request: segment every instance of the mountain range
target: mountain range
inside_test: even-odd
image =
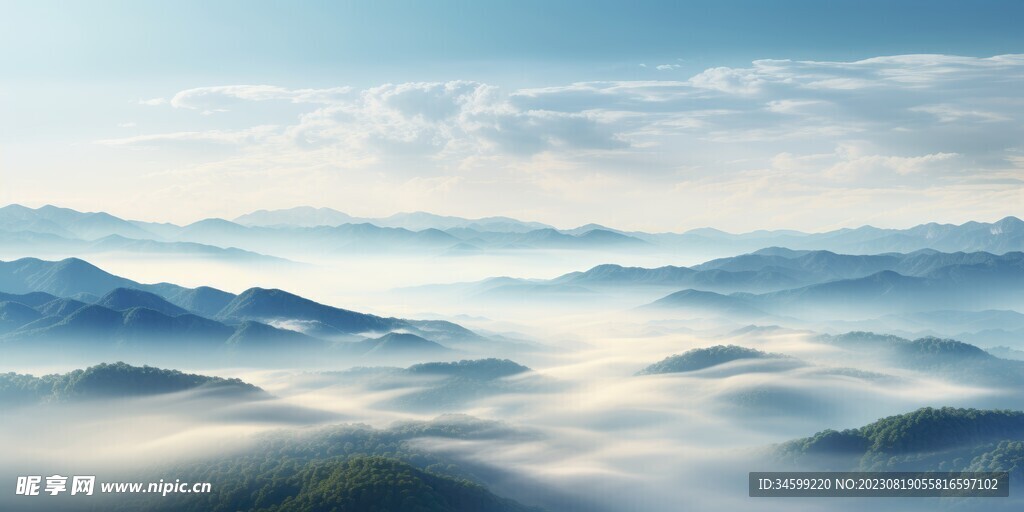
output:
[[[806,285],[762,293],[740,292],[705,297],[699,304],[715,306],[723,315],[734,316],[738,313],[828,317],[837,315],[849,320],[880,315],[907,314],[921,316],[931,311],[948,310],[962,316],[970,312],[997,308],[1018,308],[1024,305],[1019,291],[1024,284],[1024,253],[1014,252],[998,255],[985,252],[963,253],[944,253],[926,250],[906,254],[842,255],[824,251],[794,251],[786,249],[771,248],[740,256],[716,260],[694,267],[699,272],[714,270],[729,272],[777,272]],[[685,290],[666,296],[651,305],[657,307],[688,307],[694,305],[693,293]]]
[[[111,274],[83,260],[48,261],[28,258],[0,264],[0,342],[9,346],[36,347],[49,342],[90,347],[119,346],[214,346],[233,349],[253,347],[299,350],[332,350],[345,354],[384,356],[425,354],[442,355],[449,351],[438,342],[459,344],[479,342],[484,338],[454,323],[438,320],[411,320],[382,317],[329,306],[277,289],[252,288],[236,295],[209,287],[187,288],[167,283],[143,284]]]
[[[14,254],[39,256],[47,254],[78,255],[82,256],[103,253],[125,253],[208,259],[238,263],[291,264],[288,260],[219,244],[205,244],[192,241],[176,240],[157,235],[156,230],[148,229],[130,221],[126,221],[103,212],[87,213],[51,206],[31,209],[16,204],[0,208],[0,244],[5,254]]]
[[[790,231],[759,231],[733,235],[706,227],[681,233],[651,233],[622,231],[594,224],[560,230],[542,223],[521,221],[504,217],[473,219],[435,215],[423,212],[403,213],[383,218],[357,218],[332,209],[304,207],[273,211],[261,210],[229,220],[213,218],[184,225],[125,220],[103,212],[88,213],[49,205],[34,209],[14,204],[0,208],[0,239],[9,250],[34,255],[43,250],[75,254],[102,251],[150,252],[260,261],[272,255],[279,258],[300,257],[304,254],[367,253],[417,250],[442,255],[474,254],[478,252],[541,249],[578,249],[612,251],[686,251],[692,254],[738,254],[776,245],[794,250],[826,250],[851,254],[874,254],[931,250],[1002,253],[1024,250],[1024,221],[1011,216],[993,223],[971,222],[959,225],[929,223],[906,229],[882,229],[869,226],[818,233]],[[767,274],[765,287],[777,286],[770,281],[781,277]],[[303,247],[303,253],[295,253],[294,247]]]
[[[382,227],[401,228],[416,231],[427,229],[435,229],[446,230],[454,228],[462,228],[480,231],[522,233],[539,229],[554,229],[549,225],[537,222],[526,222],[506,217],[492,217],[472,219],[450,216],[444,216],[423,212],[398,213],[384,218],[358,218],[330,208],[316,208],[304,206],[287,209],[275,210],[259,210],[234,218],[233,222],[247,226],[272,227],[300,227],[337,226],[343,224],[371,224]]]
[[[852,255],[820,250],[802,251],[772,247],[733,257],[716,259],[692,267],[672,266],[649,268],[605,264],[550,279],[529,279],[496,277],[474,282],[424,286],[400,290],[407,293],[450,294],[464,300],[488,300],[496,302],[580,304],[602,300],[650,302],[646,310],[689,312],[707,317],[724,317],[750,322],[778,317],[823,319],[838,318],[854,327],[857,320],[887,316],[886,324],[900,324],[900,318],[916,318],[915,324],[926,330],[930,322],[945,327],[940,332],[954,334],[973,329],[1024,329],[1024,320],[992,322],[992,315],[978,316],[982,310],[1024,308],[1024,252],[1013,252],[1000,255],[985,252],[955,253],[921,250],[906,254]],[[950,331],[954,319],[959,317],[963,330]],[[929,314],[935,311],[948,311],[948,315]]]
[[[1024,284],[1024,253],[1011,253],[998,257],[985,253],[990,259],[982,263],[954,264],[929,271],[921,275],[904,275],[892,270],[884,270],[866,276],[829,281],[766,293],[735,292],[727,295],[712,292],[678,291],[654,302],[647,308],[697,309],[706,312],[710,308],[720,316],[739,317],[760,317],[766,314],[812,318],[833,318],[856,319],[896,313],[915,314],[939,310],[975,311],[999,307],[1016,309],[1024,306],[1024,297],[1019,292]]]
[[[825,250],[849,254],[877,254],[891,252],[906,253],[926,249],[948,252],[969,252],[982,251],[1000,254],[1007,252],[1024,250],[1024,221],[1012,216],[991,223],[970,221],[959,225],[932,223],[923,224],[904,229],[889,229],[866,226],[855,228],[846,228],[820,233],[806,233],[788,230],[768,231],[757,231],[740,234],[733,234],[707,228],[693,230],[680,234],[649,234],[641,235],[623,232],[656,244],[680,248],[684,247],[699,248],[718,247],[729,253],[749,252],[769,246],[784,247],[797,250]]]
[[[886,229],[869,226],[842,229],[820,233],[807,233],[790,230],[763,230],[740,234],[733,234],[710,228],[699,228],[680,233],[651,233],[623,231],[596,224],[590,224],[572,229],[558,230],[562,234],[579,235],[594,231],[604,236],[615,234],[636,238],[656,245],[698,247],[718,244],[732,249],[749,251],[768,246],[781,246],[797,249],[825,249],[853,254],[867,254],[887,252],[909,252],[928,248],[946,252],[969,251],[985,251],[999,253],[1024,249],[1024,222],[1015,217],[1008,217],[993,223],[969,222],[960,225],[929,223],[906,229]],[[234,222],[249,226],[291,226],[296,227],[333,226],[356,223],[367,223],[382,227],[393,227],[419,231],[425,229],[453,230],[460,229],[472,232],[519,233],[556,228],[542,223],[521,221],[505,217],[474,219],[440,216],[424,212],[400,213],[384,218],[357,218],[329,208],[297,207],[283,210],[262,210],[237,217]]]
[[[757,292],[769,292],[834,281],[864,278],[888,271],[907,276],[944,279],[968,279],[978,277],[991,271],[1014,272],[1024,265],[1024,253],[1014,252],[998,255],[986,252],[966,252],[946,253],[928,249],[905,254],[891,253],[872,255],[839,254],[824,250],[794,250],[776,247],[771,247],[738,256],[716,259],[689,268],[669,266],[652,269],[614,265],[600,265],[583,272],[573,272],[551,280],[548,284],[570,284],[597,288],[630,286],[683,287],[719,292],[734,291]]]
[[[377,253],[395,251],[425,250],[440,254],[466,254],[486,250],[549,249],[582,249],[638,247],[649,245],[636,238],[600,229],[569,233],[558,231],[545,224],[519,221],[503,217],[472,219],[439,216],[422,212],[398,214],[384,219],[358,219],[333,210],[306,208],[272,212],[260,211],[239,217],[236,222],[214,218],[202,220],[186,225],[125,220],[102,212],[83,212],[47,205],[34,210],[17,204],[0,208],[0,239],[9,253],[33,254],[48,253],[84,254],[112,251],[155,253],[229,259],[233,261],[288,262],[283,258],[342,253]],[[293,247],[303,247],[301,254],[293,251]]]

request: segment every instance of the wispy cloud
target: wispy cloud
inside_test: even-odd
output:
[[[940,122],[953,122],[963,120],[971,120],[992,122],[1009,121],[1013,119],[1005,115],[989,111],[962,108],[955,105],[947,104],[936,104],[934,105],[924,105],[910,108],[909,110],[915,112],[922,112],[934,115]]]
[[[228,105],[237,104],[239,100],[244,101],[266,101],[277,100],[295,103],[326,104],[334,103],[347,97],[352,91],[352,87],[338,87],[322,89],[289,89],[281,87],[268,85],[230,85],[226,86],[200,87],[181,91],[174,95],[170,101],[171,107],[201,110],[223,109]]]
[[[824,197],[845,192],[866,211],[874,211],[871,196],[851,191],[890,189],[941,187],[962,192],[985,176],[1002,176],[1016,168],[1013,150],[1024,136],[1024,92],[1016,85],[1024,81],[1024,56],[1010,55],[982,58],[941,55],[903,55],[844,62],[758,60],[745,67],[712,67],[683,80],[596,81],[509,90],[494,84],[470,81],[392,83],[358,89],[346,86],[297,89],[271,85],[225,85],[181,90],[165,103],[180,110],[223,114],[195,120],[197,129],[97,141],[104,146],[170,148],[188,144],[215,144],[237,152],[226,159],[222,151],[198,163],[205,170],[246,168],[247,176],[266,168],[290,176],[315,168],[323,177],[333,172],[345,175],[358,168],[393,181],[394,187],[415,179],[446,182],[445,195],[468,202],[502,202],[476,184],[500,182],[522,202],[534,196],[536,210],[555,197],[572,198],[580,212],[600,212],[607,203],[634,195],[653,205],[663,200],[666,213],[684,197],[704,201],[734,191],[748,207],[782,208],[765,197],[746,196],[738,191],[788,187],[784,197]],[[238,129],[248,108],[270,101],[292,105],[288,114],[265,124]],[[1003,194],[1013,181],[985,180],[986,193]],[[697,196],[695,183],[716,184]],[[786,185],[762,184],[767,175]],[[949,200],[949,195],[934,193],[930,197]],[[139,103],[161,104],[158,98]]]
[[[99,140],[95,143],[106,146],[119,146],[154,147],[163,143],[182,143],[195,142],[239,145],[249,143],[258,143],[276,131],[278,127],[272,126],[258,126],[242,130],[219,130],[175,132],[134,136],[121,138]]]

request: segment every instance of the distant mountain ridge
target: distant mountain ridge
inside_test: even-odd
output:
[[[378,218],[359,218],[327,207],[315,208],[306,205],[292,208],[276,210],[259,210],[234,218],[233,222],[247,226],[271,227],[278,226],[309,227],[367,223],[382,227],[401,228],[416,231],[432,228],[442,230],[462,228],[484,231],[521,233],[539,229],[549,229],[553,226],[537,222],[526,222],[507,217],[490,217],[475,219],[439,215],[423,212],[396,213],[388,217]]]
[[[956,340],[931,337],[908,339],[896,336],[856,331],[838,335],[820,335],[814,340],[859,358],[890,366],[921,372],[929,376],[941,376],[952,381],[973,385],[1012,387],[1024,385],[1024,361],[1000,358],[989,353],[976,346]]]
[[[1024,306],[1024,299],[1018,291],[1024,287],[1024,253],[1014,252],[998,255],[983,252],[967,253],[942,253],[935,251],[918,251],[910,254],[842,255],[826,251],[793,251],[773,248],[744,255],[716,260],[694,267],[699,272],[718,270],[729,272],[774,272],[804,285],[767,292],[721,293],[703,292],[699,299],[694,296],[699,292],[685,290],[671,294],[651,304],[652,307],[674,307],[713,308],[727,316],[771,314],[780,315],[820,314],[840,312],[849,317],[898,313],[917,313],[939,310],[975,310]]]
[[[144,239],[153,235],[133,223],[118,218],[104,212],[84,213],[69,209],[48,205],[35,209],[13,204],[0,208],[0,229],[7,231],[31,231],[81,239],[92,240],[111,235],[117,235],[127,238]]]
[[[1024,252],[1012,252],[1001,255],[983,252],[951,253],[923,250],[907,254],[851,255],[819,250],[813,251],[772,247],[737,256],[715,259],[692,267],[670,266],[650,268],[603,264],[586,270],[567,273],[552,279],[531,279],[495,277],[473,282],[419,286],[404,291],[459,294],[464,298],[499,300],[528,298],[532,300],[573,298],[586,299],[598,296],[638,292],[644,294],[676,292],[657,302],[661,306],[691,304],[705,309],[722,307],[751,314],[764,314],[778,311],[789,303],[811,302],[822,298],[822,305],[846,297],[857,301],[857,294],[874,299],[876,295],[892,303],[902,294],[908,299],[931,293],[948,294],[960,291],[961,298],[944,305],[938,296],[919,302],[933,309],[955,309],[956,303],[982,298],[992,308],[999,306],[997,298],[1014,293],[1015,287],[1024,285]],[[1003,294],[985,300],[985,294]]]
[[[225,248],[222,244],[205,244],[174,239],[163,235],[174,230],[164,225],[123,220],[104,212],[82,212],[48,205],[35,209],[13,204],[0,208],[0,246],[7,251],[16,251],[24,254],[39,255],[51,253],[85,255],[96,253],[135,253],[207,258],[237,262],[254,262],[284,264],[290,262],[284,259],[230,247]]]
[[[743,251],[750,251],[769,246],[778,246],[801,250],[826,250],[849,254],[877,254],[889,252],[906,253],[926,249],[948,252],[965,252],[984,251],[998,254],[1024,250],[1024,220],[1011,216],[991,223],[970,221],[960,225],[931,223],[918,225],[907,229],[886,229],[869,226],[846,228],[820,233],[806,233],[791,231],[758,231],[737,235],[714,230],[694,230],[678,235],[650,235],[655,238],[661,238],[667,243],[698,245],[718,243]]]
[[[222,219],[209,219],[182,226],[120,219],[104,212],[84,213],[48,205],[34,210],[16,204],[0,208],[0,240],[7,238],[25,246],[55,244],[85,251],[80,241],[104,241],[95,248],[110,249],[204,253],[233,258],[253,258],[265,254],[281,254],[281,248],[309,241],[326,251],[375,251],[433,247],[441,254],[491,250],[586,248],[613,250],[625,247],[651,251],[684,249],[699,254],[723,254],[753,251],[768,246],[782,246],[797,250],[821,249],[850,254],[876,254],[930,249],[948,252],[986,251],[997,254],[1024,250],[1024,221],[1012,216],[992,223],[968,222],[960,225],[929,223],[905,229],[884,229],[867,226],[816,233],[781,230],[732,234],[709,228],[694,229],[683,233],[651,233],[623,231],[594,224],[559,231],[546,224],[499,217],[472,219],[436,215],[424,212],[402,213],[383,218],[357,218],[329,208],[300,207],[284,210],[261,210],[237,217],[234,222]],[[232,246],[249,252],[230,253]]]

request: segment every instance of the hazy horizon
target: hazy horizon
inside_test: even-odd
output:
[[[549,225],[558,230],[569,230],[593,224],[619,231],[630,231],[645,232],[639,229],[635,230],[593,221],[570,225],[559,225],[534,218],[519,218],[499,214],[463,215],[456,213],[442,214],[434,211],[420,210],[405,210],[388,212],[378,215],[364,215],[330,206],[302,204],[277,208],[255,208],[219,217],[198,217],[189,221],[175,222],[166,217],[145,217],[141,218],[117,215],[115,210],[94,210],[73,208],[67,205],[42,202],[33,203],[21,202],[12,202],[1,206],[20,206],[32,209],[38,209],[47,206],[70,209],[83,213],[107,213],[124,220],[151,223],[166,223],[184,226],[205,220],[220,219],[233,222],[240,217],[253,213],[283,211],[301,208],[328,209],[354,217],[357,222],[367,222],[401,215],[426,213],[424,214],[475,220],[503,217],[523,222],[535,222]],[[920,222],[894,224],[874,223],[854,223],[821,228],[816,230],[804,230],[786,226],[766,227],[759,227],[743,230],[730,230],[714,225],[698,225],[682,227],[676,230],[664,231],[654,230],[647,233],[683,233],[694,230],[711,229],[722,231],[731,234],[747,234],[762,231],[798,231],[810,234],[816,234],[837,230],[870,227],[899,230],[927,224],[953,225],[957,226],[972,222],[991,224],[1009,218],[1021,218],[1022,213],[1010,213],[987,218],[978,218],[967,215],[962,220],[950,221],[927,220]]]

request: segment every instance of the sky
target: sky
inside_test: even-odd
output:
[[[543,1],[213,2],[3,2],[0,6],[0,204],[58,205],[135,219],[186,223],[209,217],[231,218],[250,211],[306,205],[332,207],[360,217],[420,210],[469,217],[504,215],[569,228],[592,222],[623,229],[676,232],[705,225],[732,231],[763,229],[823,230],[864,225],[903,227],[925,222],[992,221],[1024,211],[1024,3],[985,1],[718,1],[709,2]]]

